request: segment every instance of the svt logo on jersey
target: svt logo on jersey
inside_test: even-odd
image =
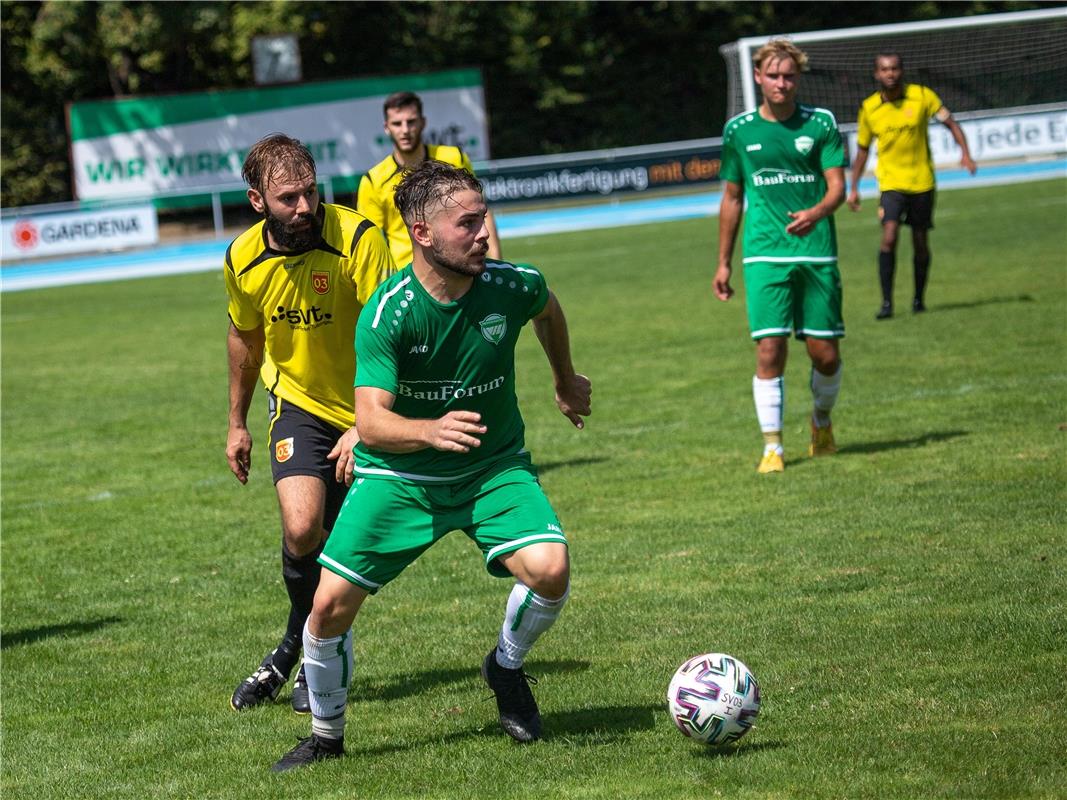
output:
[[[317,294],[322,295],[327,294],[330,290],[330,275],[328,272],[316,271],[312,271],[312,287]]]
[[[798,152],[802,154],[806,154],[810,152],[814,144],[814,139],[807,136],[799,136],[793,141]]]

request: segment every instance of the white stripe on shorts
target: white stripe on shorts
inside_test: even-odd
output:
[[[767,328],[754,331],[750,334],[751,338],[779,335],[784,335],[788,336],[792,331],[792,329],[787,327],[785,328]]]
[[[366,589],[371,590],[381,589],[382,584],[367,579],[340,563],[324,554],[320,554],[319,560],[328,564],[331,568],[336,570],[343,574],[348,579]]]
[[[826,330],[820,330],[803,328],[798,331],[798,334],[801,334],[814,337],[824,337],[829,338],[844,337],[844,329]]]
[[[517,545],[523,546],[542,541],[557,541],[566,544],[567,541],[564,535],[551,532],[531,535],[502,544],[490,549],[486,556],[486,563],[490,562],[503,551],[507,550],[518,549]]]
[[[820,257],[816,256],[787,256],[783,257],[765,256],[753,256],[742,259],[743,264],[764,262],[762,263],[813,264],[836,263],[839,259],[835,256]]]
[[[435,476],[418,474],[371,467],[364,467],[357,465],[352,468],[354,473],[367,476],[379,476],[405,479],[413,482],[430,483],[458,482],[484,471],[488,467],[479,467],[473,470],[454,475],[442,476]],[[529,452],[523,447],[512,455],[519,456],[524,455]]]

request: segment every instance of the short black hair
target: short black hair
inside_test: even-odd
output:
[[[885,52],[881,52],[876,55],[874,61],[874,67],[877,69],[879,59],[886,58],[897,58],[900,68],[903,69],[904,63],[902,56],[898,52],[892,51],[887,51]]]
[[[413,92],[407,91],[401,91],[390,94],[383,103],[383,117],[387,118],[389,109],[395,109],[404,108],[412,105],[416,106],[419,116],[423,116],[423,107],[421,99],[418,95]]]
[[[484,191],[481,182],[470,172],[433,159],[427,159],[412,170],[406,172],[395,190],[394,202],[406,224],[410,226],[416,221],[425,220],[435,204],[443,204],[444,200],[456,192],[463,190],[474,190],[480,194]]]

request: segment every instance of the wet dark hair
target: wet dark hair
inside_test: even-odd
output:
[[[253,145],[246,156],[242,170],[242,176],[248,186],[264,195],[269,184],[280,178],[300,178],[316,176],[316,166],[314,158],[307,146],[298,140],[281,133],[272,133],[262,138]]]
[[[443,205],[445,200],[457,191],[472,190],[483,193],[482,183],[466,169],[454,167],[443,162],[428,158],[415,168],[405,174],[396,189],[394,201],[405,223],[409,226],[420,220],[425,220],[435,205]]]

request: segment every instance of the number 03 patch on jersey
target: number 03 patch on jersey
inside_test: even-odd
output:
[[[294,454],[295,449],[293,436],[277,441],[275,448],[275,459],[277,463],[286,463]]]

